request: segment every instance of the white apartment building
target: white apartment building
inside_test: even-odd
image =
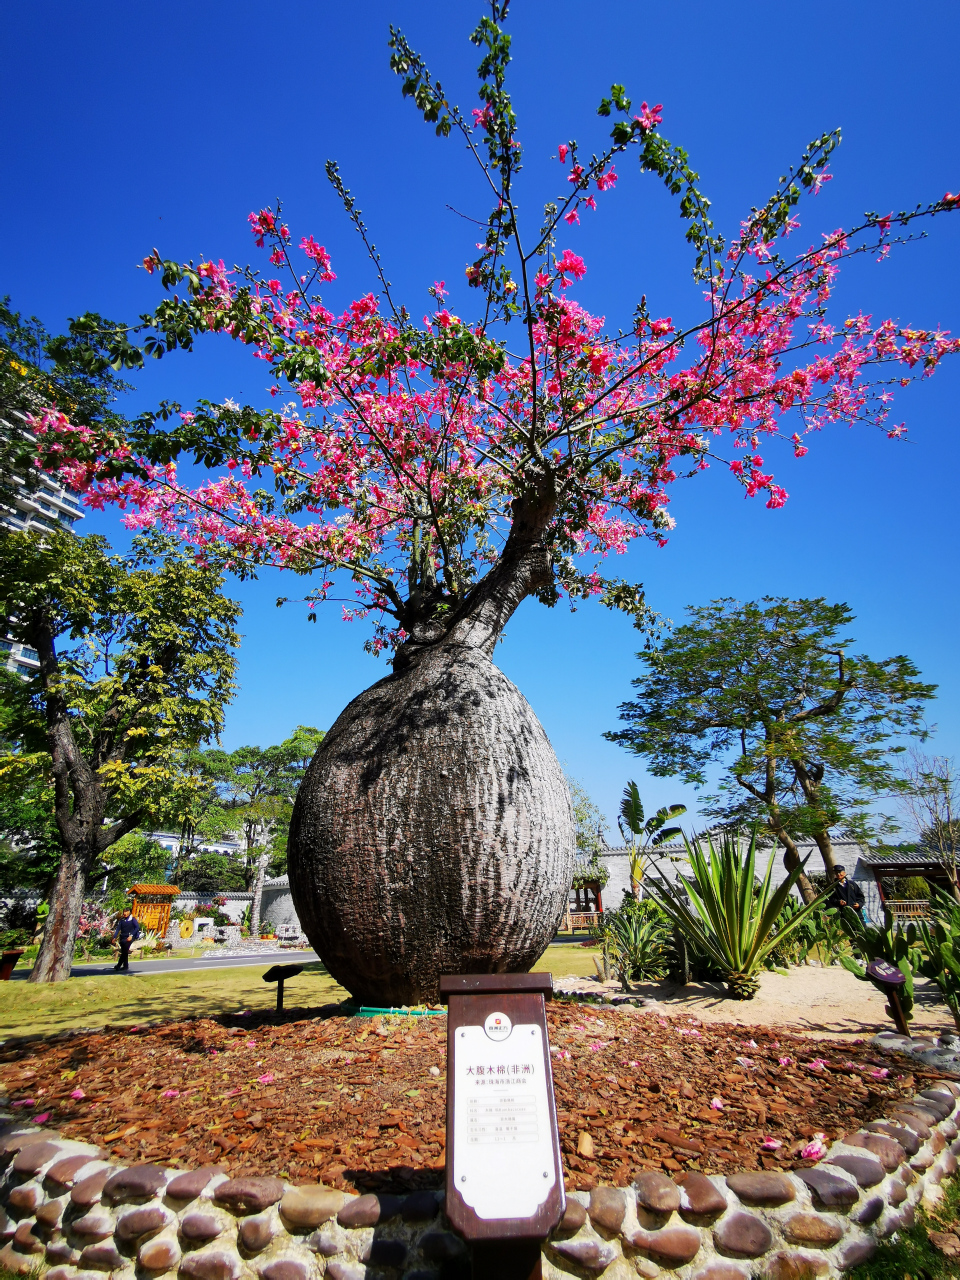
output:
[[[31,492],[22,482],[13,507],[0,506],[0,525],[18,532],[29,530],[42,531],[60,527],[71,528],[83,515],[79,499],[55,478],[44,474],[37,488]],[[0,660],[9,668],[31,678],[39,666],[35,650],[5,637],[0,637]]]

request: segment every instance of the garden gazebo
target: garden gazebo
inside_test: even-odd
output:
[[[177,886],[162,884],[152,884],[138,883],[129,887],[128,893],[133,899],[131,906],[133,915],[145,930],[154,931],[161,939],[165,936],[169,923],[173,900],[179,896],[180,891]]]

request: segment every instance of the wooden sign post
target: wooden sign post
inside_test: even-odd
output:
[[[303,971],[303,966],[289,965],[274,965],[262,975],[262,980],[268,983],[277,982],[277,990],[276,1009],[278,1013],[283,1011],[284,989],[284,983],[286,979],[292,978]]]
[[[566,1208],[544,1001],[552,995],[552,976],[547,974],[449,976],[441,978],[441,999],[449,1005],[447,1067],[446,1214],[455,1228],[473,1244],[473,1280],[540,1280],[540,1245],[561,1219]]]
[[[910,1032],[899,998],[898,988],[906,983],[906,977],[900,969],[884,960],[880,959],[870,962],[866,967],[866,974],[876,982],[881,983],[890,1002],[890,1010],[893,1014],[893,1019],[900,1034],[909,1038]]]

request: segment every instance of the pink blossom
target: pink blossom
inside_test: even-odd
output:
[[[559,160],[562,164],[565,163],[569,148],[564,142],[558,145],[558,156]]]
[[[714,1097],[710,1103],[710,1109],[720,1111],[724,1110],[725,1105],[720,1097]]]
[[[584,260],[567,248],[556,262],[556,269],[563,275],[571,275],[578,280],[582,278],[586,271]]]
[[[888,1068],[878,1068],[872,1070],[868,1073],[873,1079],[879,1081],[889,1078],[890,1072]]]
[[[737,1057],[736,1062],[743,1067],[748,1069],[753,1068],[754,1064],[753,1060],[747,1057]]]
[[[159,1097],[166,1099],[174,1099],[180,1096],[180,1091],[176,1089],[166,1089],[160,1093]]]
[[[810,1061],[807,1065],[808,1069],[819,1072],[825,1069],[828,1064],[824,1059],[818,1057]]]
[[[765,1137],[761,1145],[761,1150],[772,1152],[777,1150],[782,1147],[783,1143],[782,1140],[772,1137]]]
[[[825,1142],[825,1134],[821,1132],[814,1134],[810,1141],[802,1148],[800,1154],[802,1159],[819,1159],[826,1153],[827,1149]]]
[[[11,1107],[17,1108],[26,1107],[32,1107],[36,1105],[36,1099],[32,1097],[10,1102]]]
[[[79,1087],[73,1090],[69,1096],[76,1101],[83,1099],[86,1095],[83,1089]]]
[[[273,1083],[275,1079],[274,1073],[267,1072],[257,1078],[259,1083],[266,1085]]]
[[[50,1117],[49,1111],[44,1113],[40,1114],[33,1117],[34,1123],[41,1124],[45,1123]]]
[[[602,192],[613,188],[618,180],[618,177],[612,165],[607,171],[598,175],[596,179],[596,185],[598,190]]]
[[[649,132],[662,122],[662,104],[657,104],[650,108],[645,100],[641,105],[641,112],[639,116],[635,116],[634,119],[640,126],[641,132]]]
[[[789,1055],[785,1055],[779,1057],[778,1061],[780,1066],[786,1067],[792,1065],[794,1061]]]

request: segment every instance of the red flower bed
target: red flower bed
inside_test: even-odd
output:
[[[441,1185],[444,1162],[446,1018],[384,1019],[304,1018],[302,1010],[283,1018],[202,1020],[87,1035],[6,1050],[0,1076],[19,1116],[44,1116],[65,1135],[96,1142],[122,1158],[192,1166],[215,1162],[232,1172],[274,1173],[367,1191]],[[733,1027],[588,1006],[548,1005],[561,1140],[569,1186],[582,1189],[601,1183],[625,1185],[642,1169],[722,1171],[797,1167],[814,1162],[803,1154],[820,1134],[827,1141],[891,1110],[893,1103],[935,1072],[904,1074],[864,1044],[852,1046],[767,1028]]]

